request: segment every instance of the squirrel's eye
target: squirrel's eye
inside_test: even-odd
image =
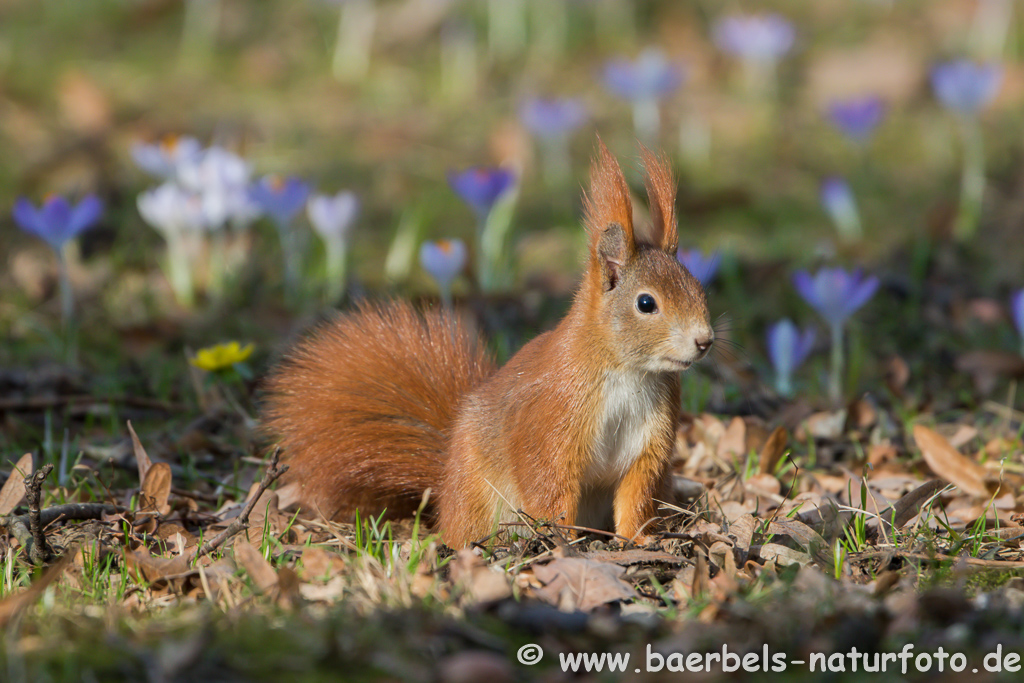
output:
[[[657,304],[653,296],[645,293],[639,295],[636,301],[636,308],[642,313],[647,314],[654,313],[657,309]]]

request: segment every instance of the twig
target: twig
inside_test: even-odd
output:
[[[82,520],[101,519],[104,514],[113,514],[125,510],[117,505],[94,503],[72,503],[50,507],[40,511],[40,526],[44,529],[58,520]],[[30,553],[35,544],[33,535],[30,529],[30,513],[16,516],[0,517],[0,529],[5,530],[16,538]]]
[[[248,528],[250,515],[258,501],[271,484],[289,469],[288,465],[279,465],[280,448],[276,448],[272,454],[264,475],[257,489],[251,497],[237,518],[233,520],[225,529],[212,539],[198,548],[193,557],[192,562],[218,548],[235,535]]]
[[[47,464],[31,475],[25,478],[26,496],[29,508],[28,519],[33,544],[30,550],[30,557],[34,564],[43,564],[51,557],[51,552],[46,542],[40,511],[41,488],[46,478],[55,467],[51,464]]]

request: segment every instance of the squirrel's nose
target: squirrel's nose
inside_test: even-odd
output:
[[[707,337],[699,338],[695,338],[695,344],[700,353],[706,353],[711,346],[714,340],[713,336],[705,336]]]

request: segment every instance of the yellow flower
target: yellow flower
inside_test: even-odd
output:
[[[252,353],[255,347],[251,343],[243,347],[236,341],[224,344],[220,344],[200,349],[193,358],[189,360],[190,364],[208,372],[215,372],[226,369],[236,364],[245,361]]]

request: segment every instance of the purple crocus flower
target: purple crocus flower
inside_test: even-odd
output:
[[[828,116],[833,125],[854,142],[865,143],[882,120],[885,112],[885,106],[881,99],[875,95],[831,102],[827,110]]]
[[[587,113],[585,105],[579,99],[563,98],[558,99],[534,98],[522,103],[519,110],[519,116],[524,125],[537,137],[547,140],[556,140],[566,136],[578,128],[586,121]]]
[[[967,60],[957,60],[936,65],[931,72],[931,81],[937,97],[943,105],[957,113],[967,116],[973,115],[993,101],[1001,86],[1003,73],[1002,67],[997,64],[980,64]]]
[[[787,395],[791,394],[791,380],[793,372],[802,364],[812,349],[816,336],[813,328],[808,328],[801,332],[789,318],[780,321],[769,327],[767,334],[767,346],[768,354],[776,374],[776,387],[780,394]]]
[[[792,24],[780,15],[773,13],[760,15],[735,15],[726,17],[718,21],[713,30],[713,39],[717,46],[726,53],[751,62],[775,62],[791,49],[795,40],[795,31]]]
[[[157,177],[167,179],[175,177],[184,165],[197,162],[203,152],[202,146],[196,138],[185,136],[181,137],[169,136],[158,142],[154,143],[137,143],[132,146],[131,154],[136,164],[143,170]]]
[[[707,287],[713,280],[719,267],[721,259],[721,255],[716,253],[706,257],[699,249],[692,249],[689,250],[680,248],[677,252],[677,258],[679,262],[685,266],[690,273],[699,280],[702,286]]]
[[[864,276],[859,268],[849,272],[841,268],[822,268],[813,276],[806,271],[799,271],[794,274],[793,282],[800,296],[818,312],[830,325],[833,329],[841,329],[846,320],[873,296],[879,285],[878,277]]]
[[[465,245],[460,239],[447,239],[434,242],[426,242],[421,246],[420,255],[420,262],[423,268],[435,279],[441,291],[441,297],[445,306],[451,307],[451,286],[454,280],[465,268],[467,261],[467,250]]]
[[[476,213],[481,223],[486,220],[496,202],[514,185],[516,178],[512,171],[500,168],[474,167],[461,172],[450,172],[448,176],[450,186]]]
[[[309,185],[297,177],[290,177],[283,179],[277,176],[266,176],[253,184],[250,190],[250,197],[257,204],[281,226],[288,225],[304,207],[310,192]]]
[[[1024,341],[1024,288],[1014,294],[1011,298],[1011,315],[1018,332]]]
[[[84,197],[77,205],[72,205],[63,197],[54,195],[44,200],[38,209],[27,199],[23,197],[18,199],[13,206],[12,215],[17,224],[25,231],[46,241],[56,252],[60,253],[66,243],[97,223],[103,212],[103,204],[97,196],[91,194]]]
[[[668,95],[679,87],[684,79],[684,73],[680,65],[668,61],[664,53],[657,49],[651,48],[642,52],[636,61],[621,59],[610,61],[605,65],[603,79],[605,87],[616,96],[633,102],[640,101],[657,100]]]

